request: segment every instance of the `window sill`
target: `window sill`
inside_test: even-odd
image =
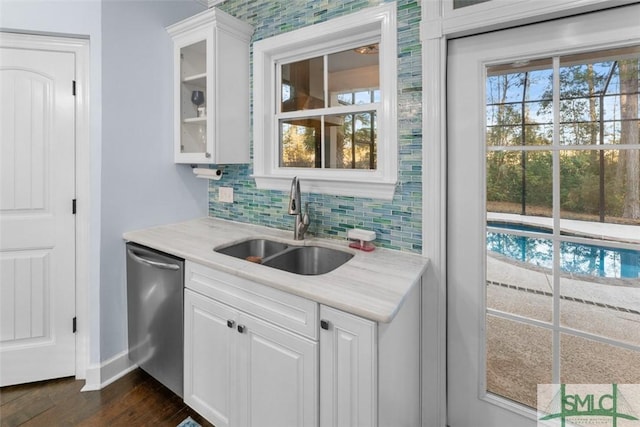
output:
[[[353,197],[359,197],[386,200],[392,200],[394,195],[397,181],[389,182],[370,180],[352,180],[330,179],[314,177],[309,177],[299,174],[301,191],[313,193]],[[252,175],[255,180],[258,189],[289,191],[291,187],[291,181],[294,176],[276,176],[272,175],[268,176]]]

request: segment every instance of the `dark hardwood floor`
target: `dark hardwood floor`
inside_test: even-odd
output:
[[[49,427],[66,426],[107,426],[111,427],[124,426],[149,426],[174,427],[189,416],[204,427],[213,427],[172,392],[140,369],[136,369],[100,391],[80,392],[85,383],[71,378],[66,378],[0,388],[0,423],[1,427],[18,426],[30,427],[43,426]]]

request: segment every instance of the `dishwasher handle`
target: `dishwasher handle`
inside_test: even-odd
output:
[[[162,269],[171,270],[179,270],[180,266],[176,264],[165,263],[151,260],[143,257],[137,254],[131,249],[127,249],[129,256],[136,261],[140,263],[145,265]]]

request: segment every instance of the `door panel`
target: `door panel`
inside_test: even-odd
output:
[[[320,394],[321,406],[320,419],[321,427],[375,426],[378,422],[377,412],[378,386],[376,367],[376,335],[377,329],[375,323],[323,305],[320,309],[322,319],[329,322],[330,328],[321,330],[320,367],[321,375]]]
[[[48,275],[50,255],[48,251],[21,251],[6,253],[0,261],[0,268],[3,284],[1,297],[2,301],[13,301],[12,305],[3,305],[1,314],[2,324],[0,328],[0,341],[7,342],[7,348],[16,343],[36,342],[40,339],[49,336],[50,325],[48,316],[45,315],[45,307],[49,307],[49,284]]]
[[[226,427],[233,424],[238,409],[233,405],[237,391],[235,379],[238,371],[236,348],[237,333],[227,325],[229,321],[235,322],[238,315],[236,311],[225,305],[185,288],[184,333],[185,344],[184,387],[184,401],[219,427]]]
[[[245,367],[238,372],[241,387],[246,393],[239,398],[243,405],[238,425],[259,427],[300,426],[311,427],[318,426],[318,342],[297,336],[278,327],[245,314],[241,314],[237,325],[244,328],[239,343],[240,365]]]
[[[620,189],[612,185],[615,173],[596,173],[600,152],[605,163],[621,165],[620,156],[607,154],[616,150],[637,156],[640,141],[635,137],[624,139],[620,122],[639,123],[638,115],[624,119],[605,113],[617,95],[589,84],[590,79],[571,73],[601,69],[606,61],[637,59],[640,30],[636,23],[640,8],[636,5],[451,41],[448,47],[448,388],[448,422],[451,427],[536,426],[536,389],[539,384],[638,382],[640,369],[632,368],[638,357],[637,337],[630,322],[638,323],[631,312],[640,309],[637,279],[603,278],[581,269],[600,260],[583,261],[581,255],[592,250],[572,249],[573,244],[591,244],[605,237],[616,249],[637,251],[640,243],[637,218],[618,225],[599,217],[594,206],[600,178],[608,203],[601,203],[604,215],[612,215],[614,196]],[[579,367],[593,365],[599,359],[600,376]],[[582,101],[584,114],[567,115]],[[576,79],[585,78],[585,95],[578,90]],[[494,77],[504,78],[503,86],[490,81]],[[609,144],[614,150],[603,150],[602,144]],[[518,227],[504,229],[504,222]],[[604,117],[596,127],[598,113]]]
[[[72,84],[75,74],[75,59],[72,53],[4,48],[0,48],[0,186],[0,264],[2,279],[0,290],[0,307],[2,322],[0,333],[0,386],[71,375],[75,374],[75,336],[71,327],[75,311],[75,219],[71,210],[71,204],[75,194],[75,111]]]

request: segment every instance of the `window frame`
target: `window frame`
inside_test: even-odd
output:
[[[254,43],[253,90],[253,149],[254,177],[258,189],[288,190],[292,177],[297,176],[301,179],[302,190],[316,193],[392,200],[398,180],[397,91],[397,31],[395,2],[366,9],[322,23],[285,33]],[[280,92],[278,76],[280,64],[316,57],[372,43],[379,43],[380,90],[381,96],[377,111],[378,116],[377,155],[377,169],[326,169],[279,167],[280,144],[278,118],[278,107]],[[309,115],[314,110],[305,110]]]

